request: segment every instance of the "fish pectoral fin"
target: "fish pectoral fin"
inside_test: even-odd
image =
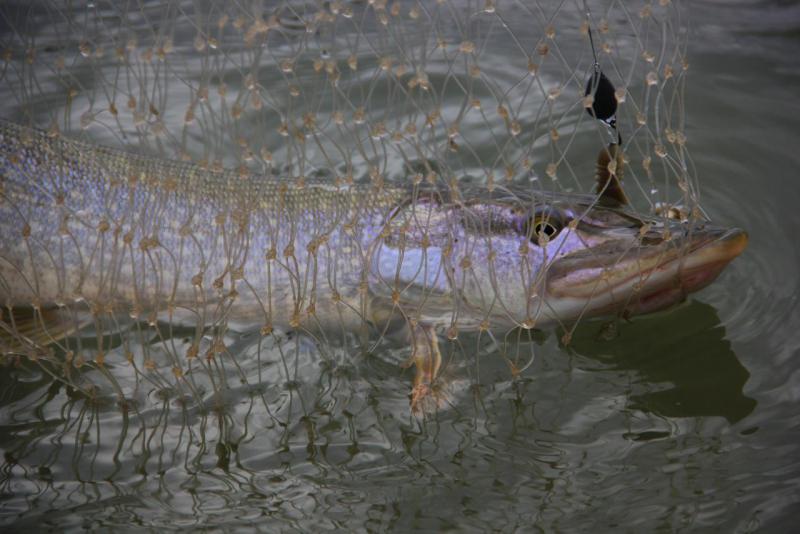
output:
[[[386,336],[410,344],[411,356],[401,365],[405,368],[415,366],[415,374],[411,396],[411,411],[419,416],[434,412],[449,402],[448,385],[440,373],[442,365],[442,357],[433,318],[418,318],[413,321],[403,309],[402,304],[392,303],[388,298],[374,297],[370,302],[370,315],[372,323],[382,336]],[[426,311],[436,307],[437,300],[430,296],[426,302]],[[452,309],[452,304],[447,300],[447,306],[441,309]]]
[[[32,357],[44,356],[49,354],[48,347],[75,333],[86,325],[87,321],[77,320],[56,307],[40,308],[25,307],[4,308],[0,313],[0,355],[22,355]]]
[[[424,415],[434,412],[445,405],[449,400],[446,386],[439,375],[441,369],[442,359],[437,335],[433,326],[426,324],[415,324],[408,329],[412,351],[411,361],[415,366],[414,384],[411,394],[411,408],[413,413]]]

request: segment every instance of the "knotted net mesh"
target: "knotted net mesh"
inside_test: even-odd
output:
[[[430,351],[475,353],[491,333],[500,314],[518,342],[546,315],[567,331],[584,316],[580,308],[567,317],[545,302],[525,312],[510,310],[513,293],[539,291],[547,265],[518,260],[473,278],[468,273],[495,260],[486,227],[513,228],[531,245],[514,243],[520,255],[574,229],[602,196],[596,192],[597,153],[618,142],[620,158],[607,158],[600,166],[621,173],[630,208],[653,217],[697,217],[698,186],[686,145],[683,92],[687,71],[687,30],[681,3],[676,1],[297,1],[11,2],[0,6],[0,115],[18,125],[4,130],[4,174],[24,177],[32,187],[6,190],[3,243],[6,351],[34,355],[31,345],[50,345],[48,374],[76,388],[110,378],[118,398],[136,398],[141,384],[201,398],[225,388],[230,375],[254,384],[264,382],[262,353],[282,363],[273,382],[295,382],[302,351],[353,345],[374,349],[403,322],[400,344],[430,382],[447,364],[431,358]],[[387,248],[379,259],[371,249],[358,256],[354,276],[342,276],[342,258],[365,241],[336,232],[358,229],[357,213],[371,213],[359,228]],[[468,274],[430,277],[420,270],[447,270],[453,245],[428,241],[447,238],[455,220],[475,245],[471,254],[459,248],[451,268]],[[505,220],[480,201],[506,195],[525,208],[522,222]],[[581,193],[589,196],[556,227],[551,195]],[[503,353],[517,374],[534,345],[511,344]],[[77,190],[74,180],[86,168],[103,177],[99,185]],[[231,322],[255,328],[257,341],[230,333]],[[384,190],[414,191],[406,204]],[[598,118],[598,98],[617,113]],[[27,157],[30,143],[46,145],[42,154]],[[235,316],[245,294],[256,304]],[[512,271],[520,285],[511,287],[501,269]],[[458,335],[479,332],[477,345]],[[453,340],[445,351],[437,335]],[[268,405],[292,393],[277,392]],[[382,279],[377,293],[369,276]],[[48,329],[56,314],[62,327]],[[183,286],[189,298],[176,299]]]
[[[288,181],[320,174],[341,182],[361,179],[407,181],[418,175],[447,184],[469,179],[486,184],[538,180],[544,189],[588,191],[597,149],[614,139],[605,126],[583,111],[593,100],[586,90],[596,63],[614,86],[631,194],[645,206],[694,200],[675,196],[675,187],[688,194],[696,191],[684,134],[683,86],[688,66],[686,57],[687,31],[679,2],[653,2],[496,2],[158,2],[45,2],[10,4],[3,9],[3,115],[22,123],[172,159],[189,160],[212,167],[276,173]]]

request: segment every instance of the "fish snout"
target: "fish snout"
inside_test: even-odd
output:
[[[623,240],[608,242],[555,263],[548,277],[548,294],[553,299],[573,303],[568,308],[581,309],[583,316],[602,315],[624,309],[629,314],[647,313],[666,308],[683,300],[688,294],[703,288],[715,280],[729,263],[745,250],[749,239],[746,231],[736,228],[724,228],[711,226],[688,228],[682,226],[671,228],[669,233],[651,232],[640,237],[637,246],[625,245]]]

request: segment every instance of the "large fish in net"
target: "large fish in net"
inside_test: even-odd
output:
[[[593,317],[625,316],[665,309],[711,282],[747,244],[744,231],[714,226],[704,217],[684,131],[683,86],[688,65],[680,7],[668,1],[633,6],[627,2],[372,2],[146,2],[133,5],[114,2],[9,4],[3,7],[0,146],[0,288],[3,350],[8,360],[35,359],[52,379],[90,398],[109,395],[126,404],[156,390],[202,402],[208,392],[221,393],[233,378],[249,383],[292,382],[292,360],[307,339],[325,359],[342,350],[351,357],[396,348],[415,369],[410,403],[414,411],[431,412],[450,402],[445,369],[451,361],[483,354],[506,359],[514,375],[530,360],[508,345],[533,330],[559,328],[567,345],[575,324]],[[267,346],[273,355],[279,346],[286,376],[263,378],[261,361]]]

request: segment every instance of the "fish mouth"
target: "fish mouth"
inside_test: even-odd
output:
[[[619,311],[630,315],[655,312],[664,309],[684,300],[688,294],[700,290],[713,282],[730,262],[744,251],[748,242],[748,233],[738,228],[728,229],[711,227],[677,239],[661,240],[658,244],[629,247],[629,251],[610,243],[603,254],[585,254],[576,261],[565,258],[554,263],[548,275],[547,288],[550,296],[580,305],[582,314],[597,315]]]

